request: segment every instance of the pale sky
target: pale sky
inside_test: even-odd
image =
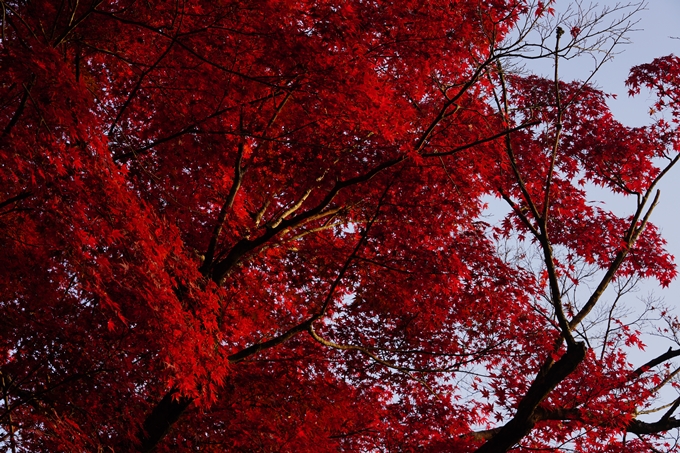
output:
[[[651,62],[654,58],[671,54],[680,54],[680,28],[678,24],[680,20],[680,0],[648,0],[645,10],[638,12],[639,23],[635,26],[636,31],[630,33],[631,43],[620,47],[622,52],[606,65],[596,77],[598,84],[607,91],[620,94],[618,99],[611,101],[610,106],[619,119],[623,122],[634,126],[646,124],[648,119],[647,111],[650,103],[645,95],[632,100],[627,96],[624,81],[630,67],[641,64]],[[601,5],[614,5],[619,2],[607,0],[598,2]],[[558,0],[558,3],[568,3],[563,0]]]
[[[654,100],[649,94],[644,92],[632,99],[628,95],[624,82],[632,66],[651,62],[655,58],[671,54],[680,55],[680,0],[647,0],[646,9],[636,14],[639,21],[629,36],[631,43],[620,47],[621,53],[601,69],[595,78],[595,84],[606,92],[618,95],[616,99],[611,99],[608,103],[616,118],[627,126],[641,126],[650,123],[649,108]],[[661,231],[664,238],[668,241],[667,248],[676,257],[676,264],[680,263],[680,167],[676,167],[660,184],[661,195],[660,202],[653,214],[651,220]],[[629,297],[642,297],[653,296],[663,299],[676,315],[680,315],[680,278],[677,278],[667,289],[663,289],[654,281],[648,281],[640,285],[638,292]],[[645,352],[631,349],[629,359],[638,365],[648,360],[649,356],[665,350],[672,343],[654,336],[646,335],[642,338],[647,346]],[[635,200],[618,198],[612,202],[611,197],[598,197],[599,193],[592,193],[593,199],[605,200],[608,207],[618,214],[632,214],[635,208]],[[564,74],[576,78],[583,78],[585,71],[576,64],[572,68],[566,62]],[[612,6],[622,3],[611,0],[602,0],[597,3],[601,6]],[[557,0],[557,8],[563,8],[570,0]],[[676,398],[675,392],[669,389],[665,391],[668,398]],[[636,302],[628,300],[629,306],[636,306]]]
[[[645,8],[637,13],[631,20],[637,22],[627,36],[631,42],[619,45],[616,49],[616,55],[599,70],[594,79],[596,85],[606,92],[619,95],[617,99],[610,102],[610,106],[619,120],[628,125],[635,126],[647,124],[649,117],[647,113],[650,102],[643,94],[635,99],[629,98],[624,82],[632,66],[651,62],[654,58],[672,54],[680,55],[680,0],[647,0]],[[591,59],[583,58],[578,60],[560,61],[560,74],[565,79],[583,79],[588,76],[593,65]],[[570,5],[580,3],[583,9],[588,9],[592,4],[598,12],[605,7],[613,8],[618,5],[639,4],[640,0],[626,2],[611,0],[587,1],[557,0],[555,4],[556,16]],[[552,67],[545,61],[546,76],[552,77]],[[620,18],[624,13],[611,13],[612,19]]]
[[[598,71],[591,82],[606,93],[618,95],[615,99],[610,97],[608,104],[617,119],[628,126],[642,126],[650,123],[649,109],[654,100],[650,94],[643,92],[634,98],[628,97],[628,90],[624,83],[632,66],[651,62],[655,58],[672,54],[680,55],[680,0],[647,0],[645,8],[637,13],[631,20],[637,22],[628,36],[630,43],[620,45],[616,50],[617,54]],[[659,206],[655,209],[652,220],[662,231],[668,243],[668,249],[676,258],[676,262],[680,262],[680,167],[676,167],[659,186],[662,192]],[[592,59],[583,58],[560,62],[560,74],[564,80],[583,80],[589,76],[593,68]],[[635,209],[635,199],[610,198],[604,191],[595,190],[590,194],[592,200],[605,201],[607,207],[620,215],[632,214]],[[653,291],[655,295],[664,297],[668,303],[675,305],[680,315],[680,279],[677,279],[668,290],[662,290],[652,281],[645,283],[638,294],[642,296]],[[583,0],[581,4],[582,9],[589,9],[589,5],[594,5],[596,10],[636,2],[624,2],[612,0],[589,1]],[[543,76],[551,78],[553,67],[547,60],[532,69],[541,71]],[[574,0],[557,0],[555,5],[556,17],[570,5],[576,3]],[[493,212],[499,208],[507,213],[507,207],[497,200],[489,204]],[[612,13],[612,19],[621,17],[623,13]]]
[[[648,0],[646,9],[638,13],[639,23],[634,27],[638,30],[630,34],[631,43],[621,47],[622,52],[602,68],[596,76],[596,83],[606,92],[618,94],[617,99],[610,100],[608,104],[619,121],[631,126],[641,126],[649,123],[650,119],[648,111],[653,100],[651,96],[644,92],[632,99],[627,94],[627,89],[624,84],[630,67],[650,62],[655,58],[671,54],[680,55],[680,0]],[[661,200],[653,215],[652,220],[661,230],[668,243],[669,250],[676,258],[676,263],[680,262],[680,167],[676,167],[661,184]],[[680,312],[680,281],[676,279],[668,290],[660,290],[651,282],[644,287],[644,292],[654,291],[655,294],[663,297]],[[634,200],[630,200],[619,206],[614,206],[617,212],[622,208],[631,213],[634,208]],[[610,0],[597,2],[601,5],[614,5],[618,2]],[[558,0],[558,4],[566,4],[567,0]]]
[[[628,90],[624,83],[632,66],[651,62],[655,58],[671,54],[680,55],[680,0],[648,0],[645,9],[637,13],[632,20],[639,20],[629,35],[630,43],[618,47],[618,54],[601,68],[595,76],[592,83],[607,93],[616,94],[618,98],[609,100],[608,104],[617,119],[628,126],[642,126],[650,123],[649,109],[654,99],[647,93],[643,92],[635,98],[628,97]],[[680,167],[676,167],[660,185],[661,193],[660,202],[650,219],[661,231],[668,243],[667,248],[676,258],[676,263],[680,263]],[[629,297],[645,297],[653,295],[664,299],[666,304],[672,306],[676,314],[680,315],[680,279],[676,279],[668,289],[663,289],[654,281],[647,281],[640,285],[637,292]],[[593,201],[605,201],[605,207],[620,215],[630,215],[634,212],[636,200],[632,198],[613,197],[602,190],[589,190],[589,199]],[[564,80],[583,80],[588,77],[593,67],[591,59],[560,61],[560,74]],[[494,222],[503,217],[509,210],[503,201],[489,197],[489,221]],[[553,70],[550,62],[546,61],[529,69],[551,79]],[[668,347],[667,343],[654,337],[645,337],[649,351]],[[610,0],[592,2],[599,9],[627,3]],[[558,15],[574,0],[557,0],[555,7]],[[586,9],[592,3],[584,0],[580,5]],[[629,300],[629,305],[636,306],[635,301]]]

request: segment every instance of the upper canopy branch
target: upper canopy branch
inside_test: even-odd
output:
[[[680,428],[680,419],[671,416],[674,411],[680,406],[680,400],[676,400],[669,410],[658,420],[654,422],[648,422],[637,419],[630,420],[624,431],[639,435],[652,435],[662,433],[676,428]],[[531,420],[534,425],[543,421],[577,421],[586,425],[597,424],[597,419],[587,419],[583,417],[582,411],[577,408],[553,408],[549,409],[537,408],[533,415]],[[491,441],[499,435],[508,425],[491,429],[476,431],[469,434],[476,439]],[[477,452],[482,451],[480,448]]]

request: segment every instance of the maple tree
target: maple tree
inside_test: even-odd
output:
[[[632,69],[628,82],[632,95],[650,89],[657,97],[650,126],[633,128],[620,124],[608,110],[605,94],[587,83],[562,81],[557,66],[572,55],[618,43],[627,30],[629,16],[607,24],[607,15],[584,12],[553,23],[553,3],[522,0],[401,1],[313,1],[3,0],[0,57],[0,308],[0,442],[5,451],[410,451],[501,452],[519,448],[592,452],[672,451],[680,398],[661,404],[678,371],[680,321],[660,305],[647,304],[637,319],[619,308],[638,304],[625,296],[641,277],[669,285],[677,270],[650,218],[660,196],[655,186],[679,159],[680,59],[671,55]],[[628,353],[641,345],[644,328],[675,340],[678,346],[634,366]],[[633,203],[632,215],[622,217],[586,200],[589,183]],[[511,70],[513,60],[524,58],[549,58],[556,72],[548,79]],[[484,217],[488,196],[504,199],[510,211],[501,223],[491,226]],[[538,44],[528,44],[534,31],[543,30]]]

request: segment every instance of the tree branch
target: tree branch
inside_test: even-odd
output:
[[[30,95],[30,92],[34,84],[36,79],[34,74],[31,79],[27,85],[23,83],[24,93],[17,109],[7,125],[3,130],[2,137],[4,137],[9,134],[18,121],[23,112],[25,108],[26,103]]]
[[[486,138],[478,140],[469,144],[464,145],[445,152],[423,153],[421,157],[427,157],[448,156],[473,147],[482,144],[498,139],[517,131],[521,130],[540,124],[540,121],[533,121],[506,130]]]
[[[538,406],[560,382],[575,370],[585,357],[586,351],[585,343],[578,342],[569,345],[565,354],[551,367],[545,373],[539,372],[523,399],[519,402],[516,415],[488,441],[478,449],[475,453],[495,453],[507,451],[529,433],[539,419],[540,415],[536,415],[536,410]]]
[[[227,214],[233,205],[237,193],[241,185],[244,172],[242,166],[242,161],[245,143],[241,141],[238,146],[238,152],[235,165],[234,174],[234,179],[231,186],[230,191],[221,209],[210,240],[208,248],[205,255],[204,262],[200,270],[204,276],[208,274],[213,262],[217,242],[221,233]]]
[[[285,219],[278,223],[276,227],[268,226],[262,235],[254,239],[243,239],[239,241],[230,249],[225,258],[215,264],[213,272],[213,280],[219,284],[221,283],[228,273],[240,260],[243,256],[262,245],[281,232],[285,230],[301,224],[309,219],[322,214],[324,209],[329,206],[335,197],[342,189],[368,181],[379,173],[396,165],[404,161],[407,157],[401,157],[384,162],[362,175],[343,181],[337,182],[325,197],[314,207],[289,219]]]
[[[155,405],[152,411],[145,420],[143,426],[143,430],[139,433],[138,437],[141,442],[139,451],[144,453],[151,452],[162,438],[166,435],[170,428],[193,401],[193,398],[178,396],[178,389],[173,389],[167,393],[159,403]]]
[[[171,42],[157,60],[144,71],[142,73],[120,109],[117,115],[110,125],[107,135],[111,136],[115,127],[125,111],[140,88],[143,81],[148,74],[154,69],[155,69],[171,50],[176,40],[173,38]]]
[[[8,199],[4,201],[0,202],[0,209],[27,198],[32,197],[33,193],[29,191],[23,191],[17,195]]]
[[[646,363],[637,368],[633,373],[633,376],[637,378],[650,369],[667,361],[673,358],[680,356],[680,349],[673,350],[672,348],[669,348],[668,351],[650,360]]]

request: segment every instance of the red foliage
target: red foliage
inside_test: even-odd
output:
[[[594,305],[608,307],[595,292],[576,304],[555,293],[556,285],[578,284],[581,263],[598,270],[603,288],[632,276],[650,277],[667,286],[677,273],[659,232],[646,220],[662,158],[676,159],[680,63],[673,55],[633,69],[629,82],[633,93],[646,86],[659,95],[655,110],[670,109],[673,120],[631,129],[612,118],[603,93],[587,85],[505,75],[498,64],[515,50],[500,45],[520,19],[553,14],[552,3],[514,0],[433,2],[300,1],[126,1],[58,2],[3,2],[0,97],[0,385],[0,446],[12,452],[147,451],[442,451],[509,450],[520,440],[526,447],[555,449],[569,441],[584,451],[646,451],[657,435],[677,426],[670,415],[652,428],[634,417],[655,398],[656,387],[671,371],[656,369],[678,353],[637,371],[627,362],[625,346],[640,345],[639,332],[612,311],[599,349],[576,340]],[[638,211],[623,218],[587,202],[585,183],[597,184],[618,195],[638,197]],[[482,222],[486,196],[503,197],[513,209],[500,227]],[[499,245],[507,238],[518,238],[539,257],[512,259]],[[648,437],[625,442],[625,431]]]

